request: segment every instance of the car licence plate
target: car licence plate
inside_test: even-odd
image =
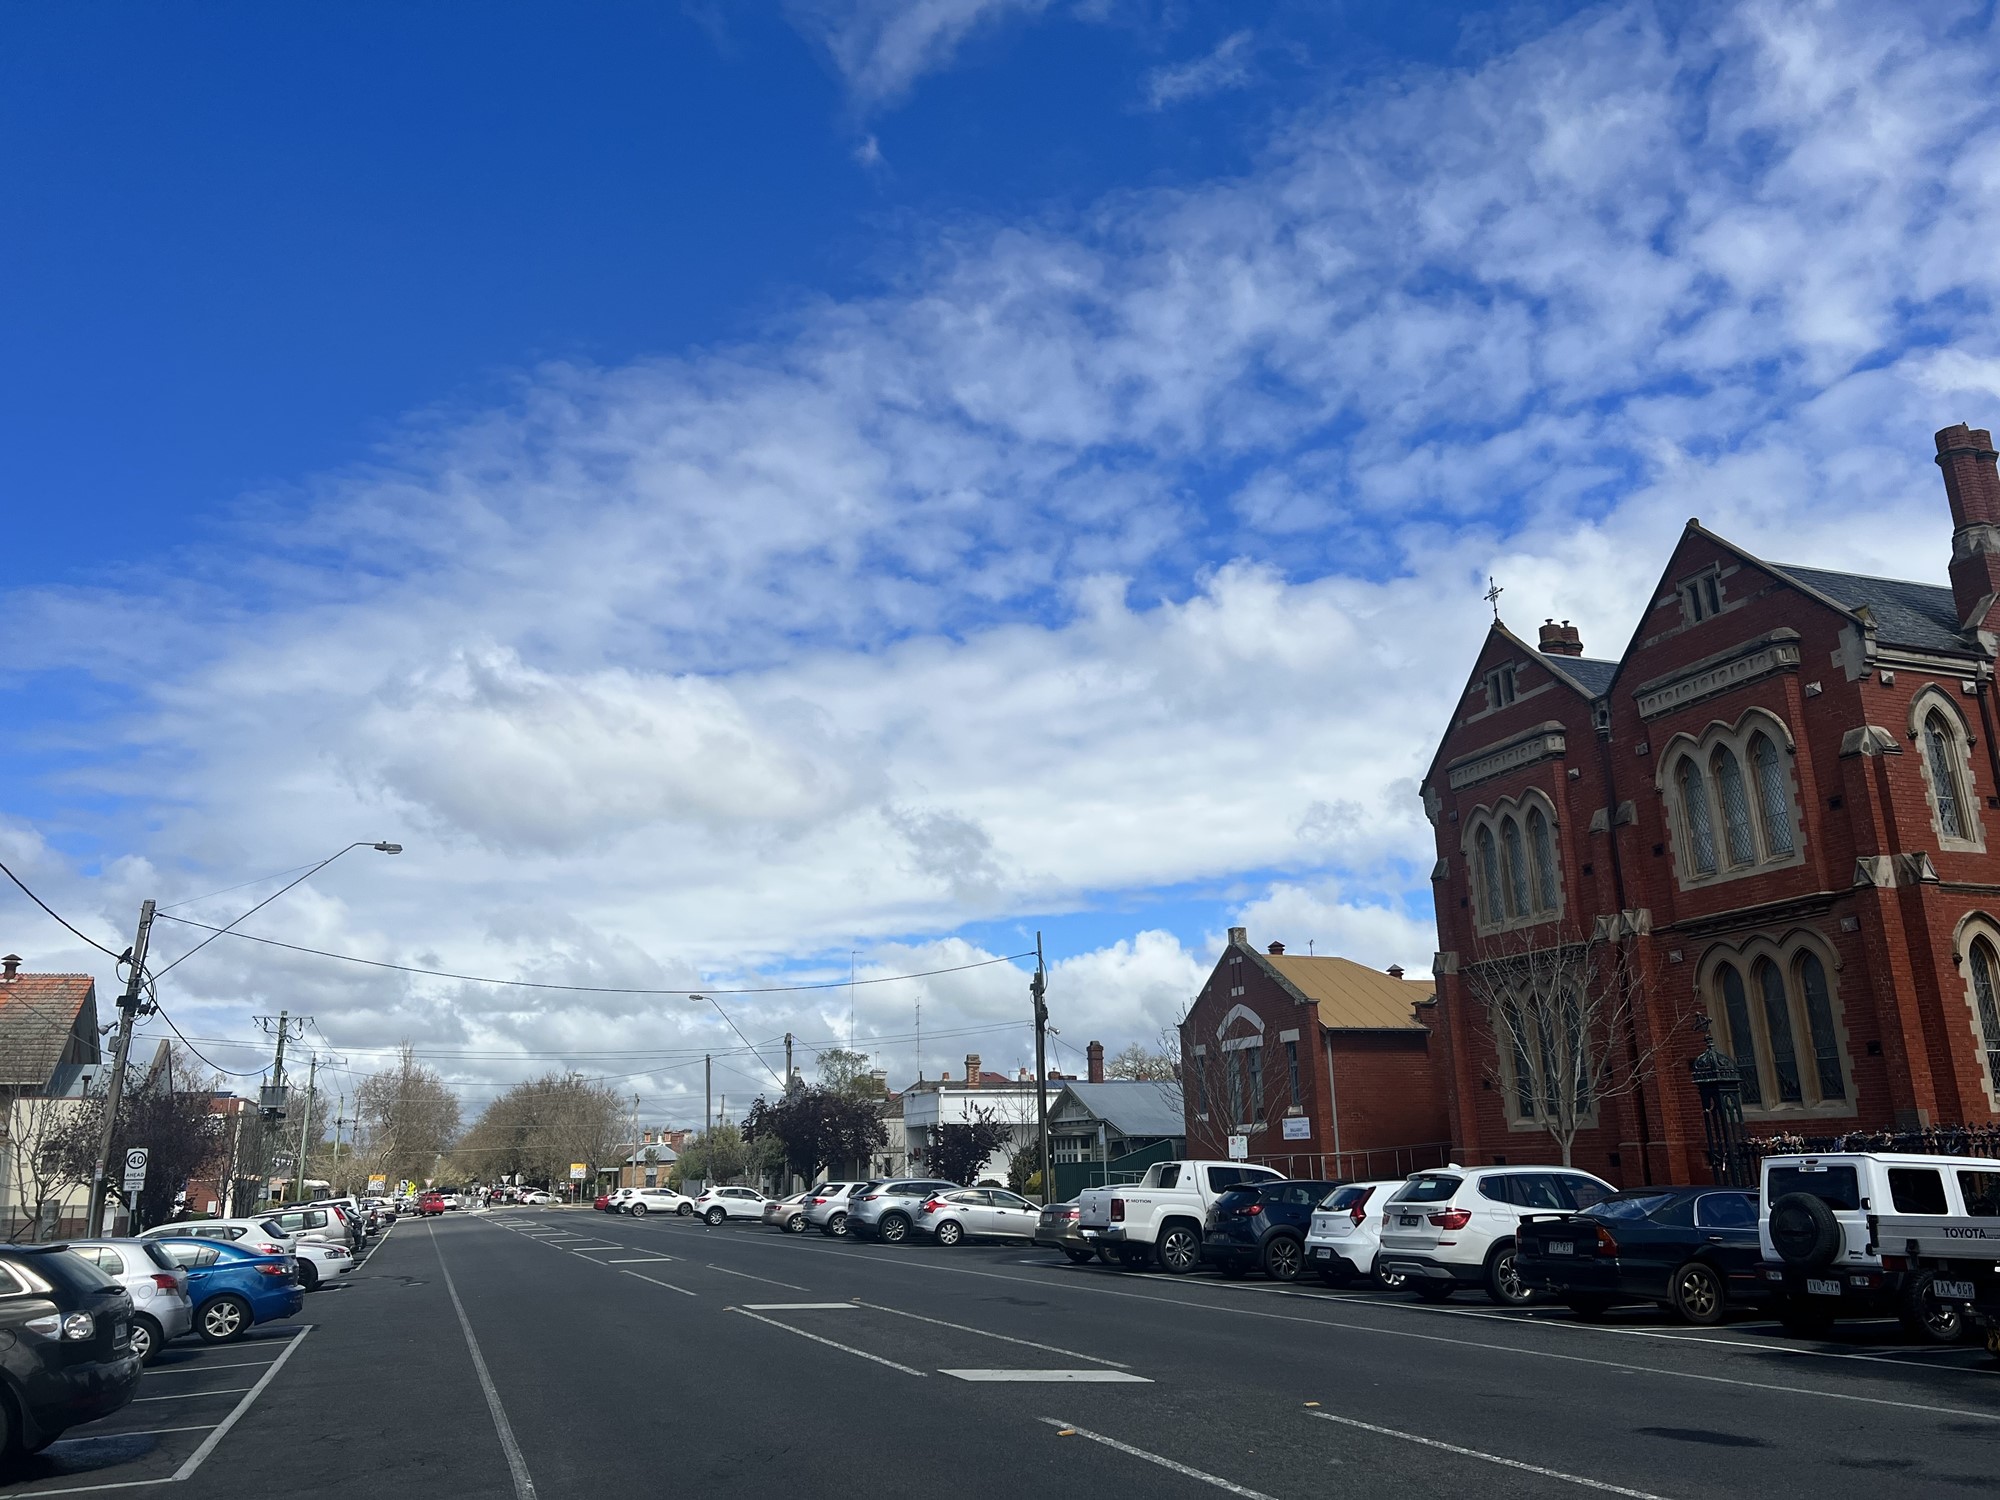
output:
[[[1553,1255],[1574,1255],[1575,1251],[1574,1241],[1552,1241],[1547,1244],[1548,1252]]]
[[[1808,1279],[1805,1284],[1807,1292],[1812,1295],[1832,1296],[1837,1297],[1841,1295],[1841,1285],[1837,1280],[1823,1279]]]
[[[1971,1301],[1976,1293],[1974,1283],[1967,1281],[1952,1281],[1934,1280],[1930,1287],[1931,1294],[1938,1299]]]
[[[1399,1226],[1404,1227],[1416,1227],[1422,1222],[1420,1215],[1399,1215]]]
[[[1326,1259],[1330,1258],[1330,1247],[1324,1246],[1315,1247],[1315,1258],[1320,1259]]]

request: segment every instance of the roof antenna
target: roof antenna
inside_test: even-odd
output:
[[[1314,946],[1315,940],[1309,938],[1309,956],[1314,956]]]
[[[1481,597],[1487,600],[1492,606],[1495,624],[1499,623],[1498,604],[1499,599],[1504,590],[1489,574],[1489,588]]]

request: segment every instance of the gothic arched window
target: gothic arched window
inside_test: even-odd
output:
[[[1797,1049],[1789,1002],[1782,974],[1774,963],[1767,959],[1759,962],[1753,972],[1762,1000],[1764,1016],[1779,1101],[1787,1103],[1802,1102],[1803,1094],[1797,1059]]]
[[[1529,886],[1526,861],[1519,824],[1513,817],[1506,817],[1501,822],[1501,837],[1506,875],[1507,915],[1511,918],[1525,914],[1529,909]]]
[[[1537,906],[1540,911],[1554,911],[1558,903],[1558,876],[1549,821],[1540,808],[1530,808],[1528,816],[1529,837],[1535,870]]]
[[[1772,857],[1790,855],[1794,849],[1790,801],[1781,762],[1775,745],[1769,736],[1759,732],[1751,741],[1750,750],[1757,784],[1760,820],[1767,854]]]
[[[1971,966],[1976,1013],[1981,1033],[1981,1041],[1987,1061],[1989,1082],[1996,1091],[2000,1091],[2000,994],[1996,994],[1996,978],[2000,978],[2000,958],[1996,958],[1992,945],[1983,938],[1974,939],[1971,949]]]
[[[1933,709],[1924,720],[1923,735],[1940,835],[1947,838],[1962,839],[1967,836],[1956,737],[1942,710]]]
[[[1715,780],[1722,810],[1727,856],[1731,865],[1747,865],[1755,862],[1758,856],[1748,795],[1740,764],[1734,752],[1726,746],[1717,747],[1711,760],[1711,771]]]
[[[1506,915],[1501,895],[1501,882],[1496,844],[1491,828],[1483,826],[1478,829],[1476,843],[1479,861],[1481,913],[1487,923],[1496,924],[1504,920]]]
[[[1762,1103],[1759,1055],[1741,974],[1734,965],[1725,963],[1717,970],[1717,981],[1722,1001],[1728,1048],[1739,1068],[1742,1102],[1756,1107]]]
[[[1708,793],[1701,770],[1691,756],[1682,756],[1677,765],[1677,778],[1690,860],[1696,873],[1703,875],[1714,873],[1717,863]]]

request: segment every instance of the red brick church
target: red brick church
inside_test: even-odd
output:
[[[1899,581],[1762,561],[1691,520],[1620,656],[1592,659],[1568,622],[1543,624],[1533,647],[1495,620],[1422,787],[1437,846],[1438,1016],[1455,1148],[1466,1163],[1554,1161],[1553,1122],[1570,1094],[1575,1163],[1622,1183],[1706,1181],[1702,1119],[1686,1065],[1705,1045],[1697,1014],[1709,1018],[1717,1046],[1740,1062],[1747,1132],[1819,1138],[1859,1130],[1993,1124],[2000,1112],[2000,717],[1994,701],[1994,661],[2000,645],[2000,473],[1989,432],[1955,425],[1935,435],[1954,530],[1948,585]],[[1568,1068],[1563,1040],[1525,1027],[1507,988],[1551,952],[1615,954],[1626,1000],[1609,1032],[1572,1038],[1589,1065]]]

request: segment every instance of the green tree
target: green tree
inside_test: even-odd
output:
[[[888,1139],[880,1114],[878,1096],[823,1084],[794,1089],[775,1102],[758,1097],[746,1118],[743,1132],[752,1142],[772,1139],[782,1144],[784,1166],[810,1183],[819,1181],[822,1170],[843,1163],[865,1159]]]
[[[867,1054],[836,1048],[817,1054],[816,1059],[821,1087],[852,1097],[866,1097],[880,1099],[884,1093],[883,1084],[874,1077]]]
[[[743,1176],[750,1162],[742,1132],[734,1125],[725,1123],[702,1132],[693,1138],[680,1154],[677,1169],[682,1180],[697,1179],[713,1184],[735,1182]]]
[[[1013,1138],[1013,1127],[996,1119],[990,1110],[977,1110],[966,1123],[943,1125],[935,1128],[929,1141],[913,1151],[925,1172],[942,1179],[968,1185],[990,1157]]]

